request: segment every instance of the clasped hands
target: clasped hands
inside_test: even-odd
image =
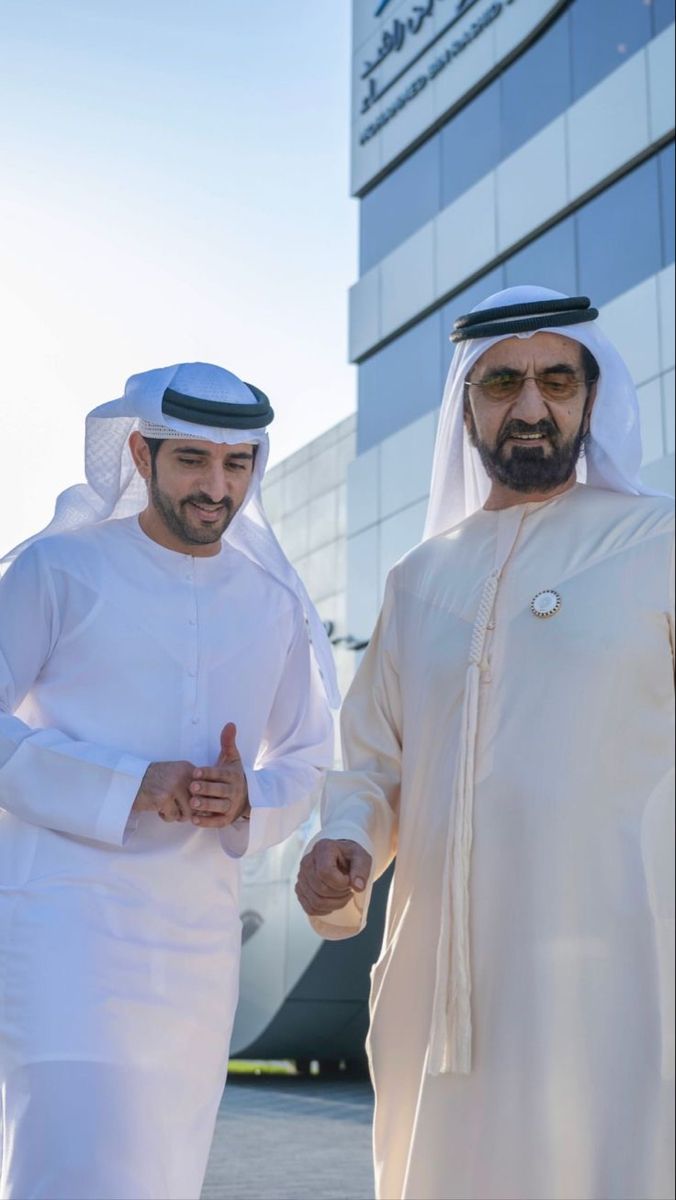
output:
[[[221,733],[221,750],[215,765],[208,767],[196,767],[188,761],[171,761],[151,763],[146,771],[132,808],[132,813],[155,812],[166,822],[190,822],[195,825],[207,828],[225,828],[241,817],[248,817],[250,810],[247,781],[236,742],[236,725],[227,723]]]

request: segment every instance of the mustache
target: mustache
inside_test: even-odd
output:
[[[558,440],[559,432],[553,421],[545,419],[533,425],[517,420],[511,420],[503,427],[498,440],[498,448],[504,444],[510,437],[522,434],[536,434],[540,436],[547,437],[554,443]]]
[[[191,495],[185,498],[181,502],[182,506],[192,503],[202,505],[203,507],[215,509],[219,508],[223,508],[231,513],[233,506],[233,502],[231,498],[227,496],[220,501],[216,502],[210,497],[200,493]]]

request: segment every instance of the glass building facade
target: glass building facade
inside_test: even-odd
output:
[[[453,116],[435,133],[360,200],[360,269],[366,271],[573,104],[674,21],[674,0],[574,0],[527,50]]]
[[[351,681],[354,665],[354,655],[347,646],[346,601],[347,584],[346,549],[347,515],[346,482],[348,469],[355,456],[356,420],[354,414],[266,472],[263,487],[263,497],[266,511],[274,530],[290,560],[301,576],[331,637],[335,653],[340,687],[343,695]]]

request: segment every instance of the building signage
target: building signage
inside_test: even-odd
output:
[[[452,17],[440,33],[417,50],[416,56],[385,82],[379,83],[375,73],[387,57],[405,49],[409,41],[423,31],[426,19],[434,15],[436,0],[427,0],[426,4],[417,4],[406,20],[396,19],[384,33],[375,58],[364,65],[360,79],[367,81],[367,90],[361,102],[360,115],[364,115],[393,88],[410,69],[434,44],[439,43],[479,0],[460,0]],[[442,47],[432,63],[405,90],[398,94],[373,123],[367,125],[359,135],[362,146],[368,141],[411,100],[417,95],[500,15],[504,7],[515,0],[494,0],[455,40]]]
[[[390,9],[391,0],[355,0],[355,5],[370,4],[370,18],[362,10],[359,25],[361,43],[355,51],[353,71],[353,190],[357,192],[448,110],[527,39],[562,4],[563,0],[476,0],[407,0]],[[482,51],[472,60],[478,62],[475,76],[471,66],[457,74],[452,65],[486,34],[490,49],[488,55]],[[431,102],[421,105],[415,103],[422,93],[432,93]],[[407,122],[397,122],[400,113],[412,109]],[[490,28],[500,29],[491,39]],[[368,30],[371,20],[374,27],[369,37]],[[419,122],[413,112],[420,112]]]
[[[429,32],[429,19],[434,17],[440,0],[425,0],[425,2],[414,5],[409,13],[393,20],[390,26],[383,30],[380,43],[372,60],[365,62],[361,75],[362,80],[369,79],[369,90],[362,102],[361,111],[365,113],[384,92],[378,88],[372,73],[393,53],[400,53],[408,48],[409,42],[422,32]],[[479,0],[456,0],[455,8],[450,19],[434,40],[444,36]],[[391,0],[384,0],[376,11],[375,16],[382,14],[386,5]],[[424,46],[415,48],[422,54],[431,43],[428,41]],[[392,86],[393,81],[391,78],[384,90]],[[410,61],[403,66],[405,71],[411,65]]]

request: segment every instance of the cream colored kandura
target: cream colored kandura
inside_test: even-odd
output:
[[[537,288],[518,288],[491,297],[457,324],[455,352],[439,423],[426,540],[391,570],[377,627],[343,708],[344,772],[329,774],[323,795],[322,830],[302,861],[297,892],[316,929],[329,938],[349,937],[364,927],[372,883],[396,856],[382,953],[372,973],[369,1055],[376,1093],[374,1148],[378,1200],[665,1200],[673,1195],[673,731],[674,725],[673,504],[644,492],[638,478],[640,447],[636,394],[623,361],[597,328],[589,302]]]

